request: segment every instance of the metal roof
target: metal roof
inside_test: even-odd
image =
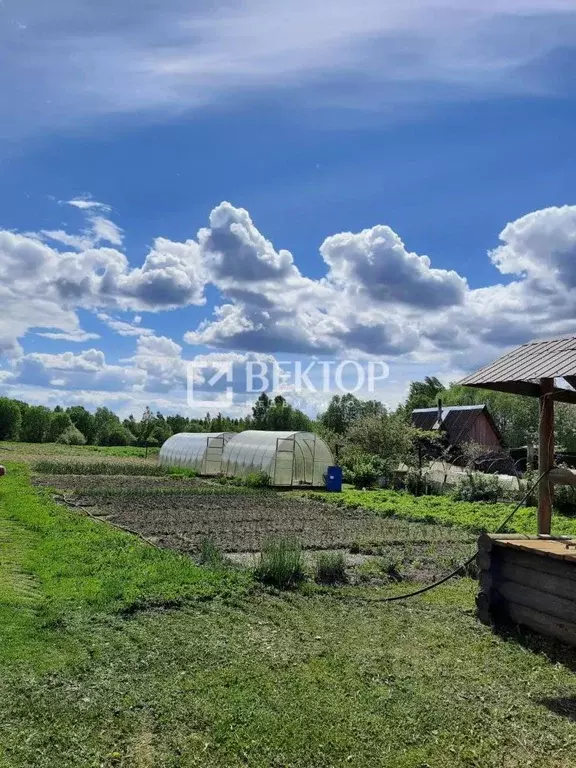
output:
[[[540,396],[539,380],[543,378],[564,378],[571,386],[576,385],[576,335],[548,340],[536,340],[523,345],[500,357],[496,361],[463,379],[460,383],[465,386],[472,386],[531,396]],[[554,400],[576,403],[576,390],[557,387],[554,391]]]
[[[442,406],[442,423],[438,425],[438,407],[432,408],[413,409],[412,414],[412,422],[415,427],[425,430],[435,430],[441,427],[446,431],[450,444],[455,445],[467,434],[481,413],[485,414],[497,437],[501,439],[500,433],[485,404],[474,404],[476,405],[453,406]]]
[[[487,406],[484,404],[474,404],[470,405],[448,406],[441,405],[441,409],[444,415],[451,410],[456,410],[460,411],[467,410],[482,410]],[[434,406],[436,407],[419,408],[413,410],[412,413],[438,413],[438,406]]]

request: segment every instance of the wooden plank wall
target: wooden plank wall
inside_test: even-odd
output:
[[[485,413],[481,413],[475,421],[471,428],[464,437],[466,441],[470,441],[492,448],[500,448],[501,444],[500,440],[494,431]]]
[[[565,643],[576,646],[576,561],[556,559],[529,551],[522,551],[499,544],[501,537],[482,535],[479,540],[478,564],[480,571],[480,591],[476,600],[479,618],[485,623],[498,623],[504,621],[527,627],[542,634],[554,637]],[[509,541],[515,537],[506,533],[505,539]]]

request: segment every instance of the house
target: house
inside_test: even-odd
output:
[[[458,406],[443,406],[440,399],[437,407],[416,409],[412,411],[412,425],[422,430],[433,431],[442,430],[446,435],[449,446],[456,447],[468,443],[474,443],[485,447],[487,451],[497,451],[502,448],[502,437],[485,404]]]

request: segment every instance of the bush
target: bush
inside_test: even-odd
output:
[[[315,576],[315,582],[323,584],[332,584],[345,583],[347,580],[346,567],[346,561],[343,553],[326,553],[320,553],[316,561]]]
[[[202,539],[200,546],[199,560],[201,564],[215,567],[222,566],[224,558],[222,553],[213,539],[207,537]]]
[[[480,473],[467,473],[459,482],[458,486],[454,490],[452,495],[455,500],[472,502],[477,501],[482,501],[495,503],[505,495],[503,487],[495,475],[484,475]]]
[[[86,439],[80,430],[73,426],[71,426],[59,435],[56,441],[58,443],[68,445],[86,445]]]
[[[576,487],[565,485],[554,485],[554,500],[553,505],[555,510],[569,517],[576,517]]]
[[[303,581],[305,575],[304,571],[302,553],[300,544],[297,540],[290,538],[283,538],[265,541],[258,565],[255,569],[254,574],[259,581],[282,589],[293,588]]]
[[[125,427],[118,423],[119,424],[110,424],[99,434],[98,441],[100,445],[111,446],[124,446],[133,445],[136,441],[134,435]]]
[[[374,487],[379,477],[386,473],[387,467],[384,461],[377,456],[369,454],[360,453],[349,458],[343,467],[343,473],[345,482],[351,483],[358,489]]]
[[[259,488],[270,487],[271,479],[269,474],[263,471],[257,471],[246,475],[243,480],[243,485],[250,488]]]

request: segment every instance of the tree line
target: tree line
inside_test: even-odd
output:
[[[173,434],[181,432],[238,432],[249,429],[310,431],[313,427],[313,421],[301,411],[293,407],[281,395],[271,398],[263,392],[252,407],[252,413],[243,418],[231,418],[220,413],[213,416],[208,412],[203,418],[190,418],[179,414],[166,416],[159,412],[154,414],[148,406],[138,420],[132,415],[123,420],[111,410],[101,406],[93,413],[83,406],[78,405],[65,408],[57,406],[53,409],[43,406],[31,405],[20,400],[0,397],[0,440],[39,443],[55,442],[72,445],[131,446],[159,446]]]
[[[202,418],[191,418],[179,414],[166,416],[147,407],[138,420],[132,415],[123,420],[107,407],[101,407],[92,412],[82,406],[47,408],[4,397],[0,398],[0,440],[18,440],[28,442],[59,442],[73,444],[116,445],[161,445],[170,435],[180,432],[239,432],[247,429],[313,431],[321,435],[329,444],[343,465],[359,470],[368,465],[378,465],[379,470],[399,460],[411,462],[421,455],[423,445],[428,450],[434,437],[414,429],[410,423],[412,409],[435,406],[440,396],[445,406],[486,403],[502,435],[505,446],[514,447],[537,441],[538,427],[538,399],[450,384],[447,388],[435,377],[411,383],[406,401],[393,410],[376,400],[361,400],[352,394],[334,395],[324,412],[312,419],[289,403],[280,395],[273,397],[263,393],[257,398],[249,414],[241,418],[232,418],[221,413],[214,415],[208,413]],[[576,407],[558,402],[556,409],[556,441],[560,450],[576,453]]]

